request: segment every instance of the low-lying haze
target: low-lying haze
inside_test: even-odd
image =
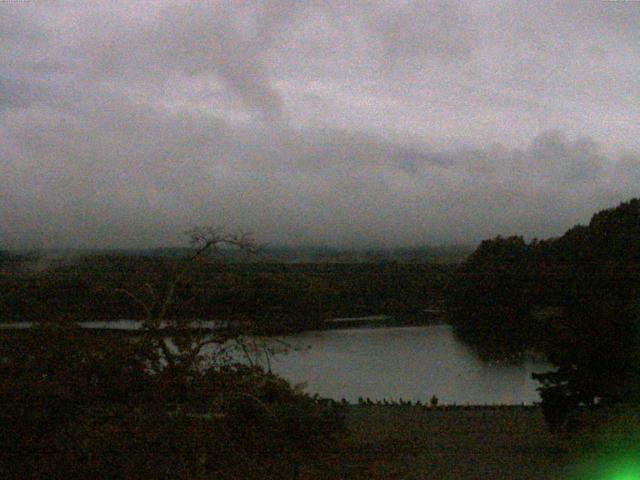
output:
[[[586,222],[592,213],[640,193],[640,2],[510,2],[478,1],[456,2],[406,1],[339,2],[279,0],[267,2],[181,2],[180,1],[4,2],[0,6],[0,248],[147,247],[182,243],[182,232],[194,224],[215,224],[252,230],[260,240],[277,244],[321,244],[337,246],[386,246],[475,242],[501,233],[543,237],[558,235],[577,222]]]

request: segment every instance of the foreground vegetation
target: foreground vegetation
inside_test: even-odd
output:
[[[119,335],[96,335],[60,318],[24,332],[3,333],[0,343],[0,418],[2,429],[0,440],[0,477],[5,478],[230,478],[279,478],[302,460],[322,459],[321,453],[340,439],[345,429],[340,406],[324,403],[303,393],[276,376],[259,369],[231,362],[222,348],[215,355],[199,356],[190,344],[177,350],[171,362],[160,352],[152,333],[133,339]],[[215,343],[220,346],[234,339],[218,338]]]
[[[339,441],[345,429],[340,407],[305,394],[280,378],[255,366],[251,356],[258,350],[268,352],[268,345],[260,345],[255,338],[248,343],[245,332],[234,327],[207,333],[190,327],[187,317],[173,317],[168,313],[179,295],[178,288],[198,262],[221,247],[230,246],[249,252],[254,248],[251,237],[227,235],[216,230],[196,228],[190,232],[193,252],[176,264],[162,285],[144,284],[121,291],[143,311],[141,334],[133,337],[116,333],[100,335],[78,326],[73,312],[63,316],[54,308],[31,328],[19,331],[4,329],[0,343],[0,418],[3,435],[0,441],[0,475],[4,478],[167,478],[276,479],[297,468],[302,460],[326,459],[322,454]]]

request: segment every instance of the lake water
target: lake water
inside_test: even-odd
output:
[[[435,394],[441,403],[473,404],[510,404],[531,403],[538,400],[537,383],[531,379],[531,373],[548,371],[552,366],[540,362],[526,361],[518,365],[500,364],[483,362],[455,337],[449,325],[437,326],[345,329],[306,332],[281,338],[289,343],[304,350],[275,356],[271,361],[273,371],[295,383],[307,383],[306,391],[325,397],[355,402],[358,398],[420,400],[424,402]]]
[[[464,344],[456,339],[449,325],[432,326],[344,329],[311,331],[279,338],[296,349],[284,355],[276,355],[271,360],[272,370],[294,383],[305,383],[307,392],[338,400],[343,398],[355,403],[359,397],[375,400],[396,400],[427,401],[435,394],[442,404],[510,404],[531,403],[540,399],[536,390],[538,384],[531,377],[531,372],[545,372],[552,368],[548,363],[525,361],[520,364],[488,363],[481,360]],[[126,330],[139,330],[141,324],[131,319],[109,322],[85,322],[81,324],[86,328]],[[16,329],[29,328],[31,323],[0,324],[0,329]],[[214,328],[214,321],[206,325]]]

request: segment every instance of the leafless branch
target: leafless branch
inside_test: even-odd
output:
[[[209,345],[226,341],[229,337],[215,336],[193,342],[193,336],[180,341],[174,339],[178,351],[173,353],[166,343],[167,333],[163,327],[164,322],[170,307],[174,301],[178,287],[187,275],[195,262],[206,255],[211,254],[221,256],[231,249],[242,251],[247,256],[257,253],[259,249],[251,233],[243,231],[228,234],[225,229],[209,226],[198,226],[186,232],[193,251],[180,262],[169,281],[165,291],[161,293],[148,281],[144,285],[148,295],[138,296],[125,289],[117,289],[143,308],[145,315],[144,328],[147,339],[155,344],[158,350],[164,357],[168,365],[173,366],[182,361],[194,363],[204,348]],[[238,334],[235,338],[250,364],[254,364],[246,344]],[[177,319],[171,324],[177,330],[190,327],[181,324]],[[178,333],[182,335],[190,335],[186,330]]]

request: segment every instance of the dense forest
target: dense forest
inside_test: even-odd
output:
[[[544,406],[561,405],[565,407],[613,402],[627,402],[640,398],[640,245],[640,200],[634,199],[595,214],[588,225],[574,227],[558,238],[527,243],[522,237],[498,238],[485,241],[453,274],[447,290],[447,310],[457,334],[484,356],[496,358],[513,358],[532,351],[543,353],[559,369],[538,376]]]
[[[175,298],[167,312],[168,317],[213,320],[249,320],[266,328],[283,327],[304,329],[318,326],[328,318],[384,314],[412,321],[422,320],[424,310],[441,304],[443,287],[452,266],[423,263],[405,263],[389,261],[368,263],[347,263],[317,262],[313,263],[229,262],[214,258],[206,258],[190,266],[189,274],[177,285]],[[165,292],[181,262],[181,257],[150,255],[102,254],[48,261],[41,257],[23,257],[0,266],[0,321],[7,322],[39,320],[51,315],[66,314],[79,321],[94,320],[141,319],[145,313],[125,292],[148,297],[150,285],[156,292]]]

